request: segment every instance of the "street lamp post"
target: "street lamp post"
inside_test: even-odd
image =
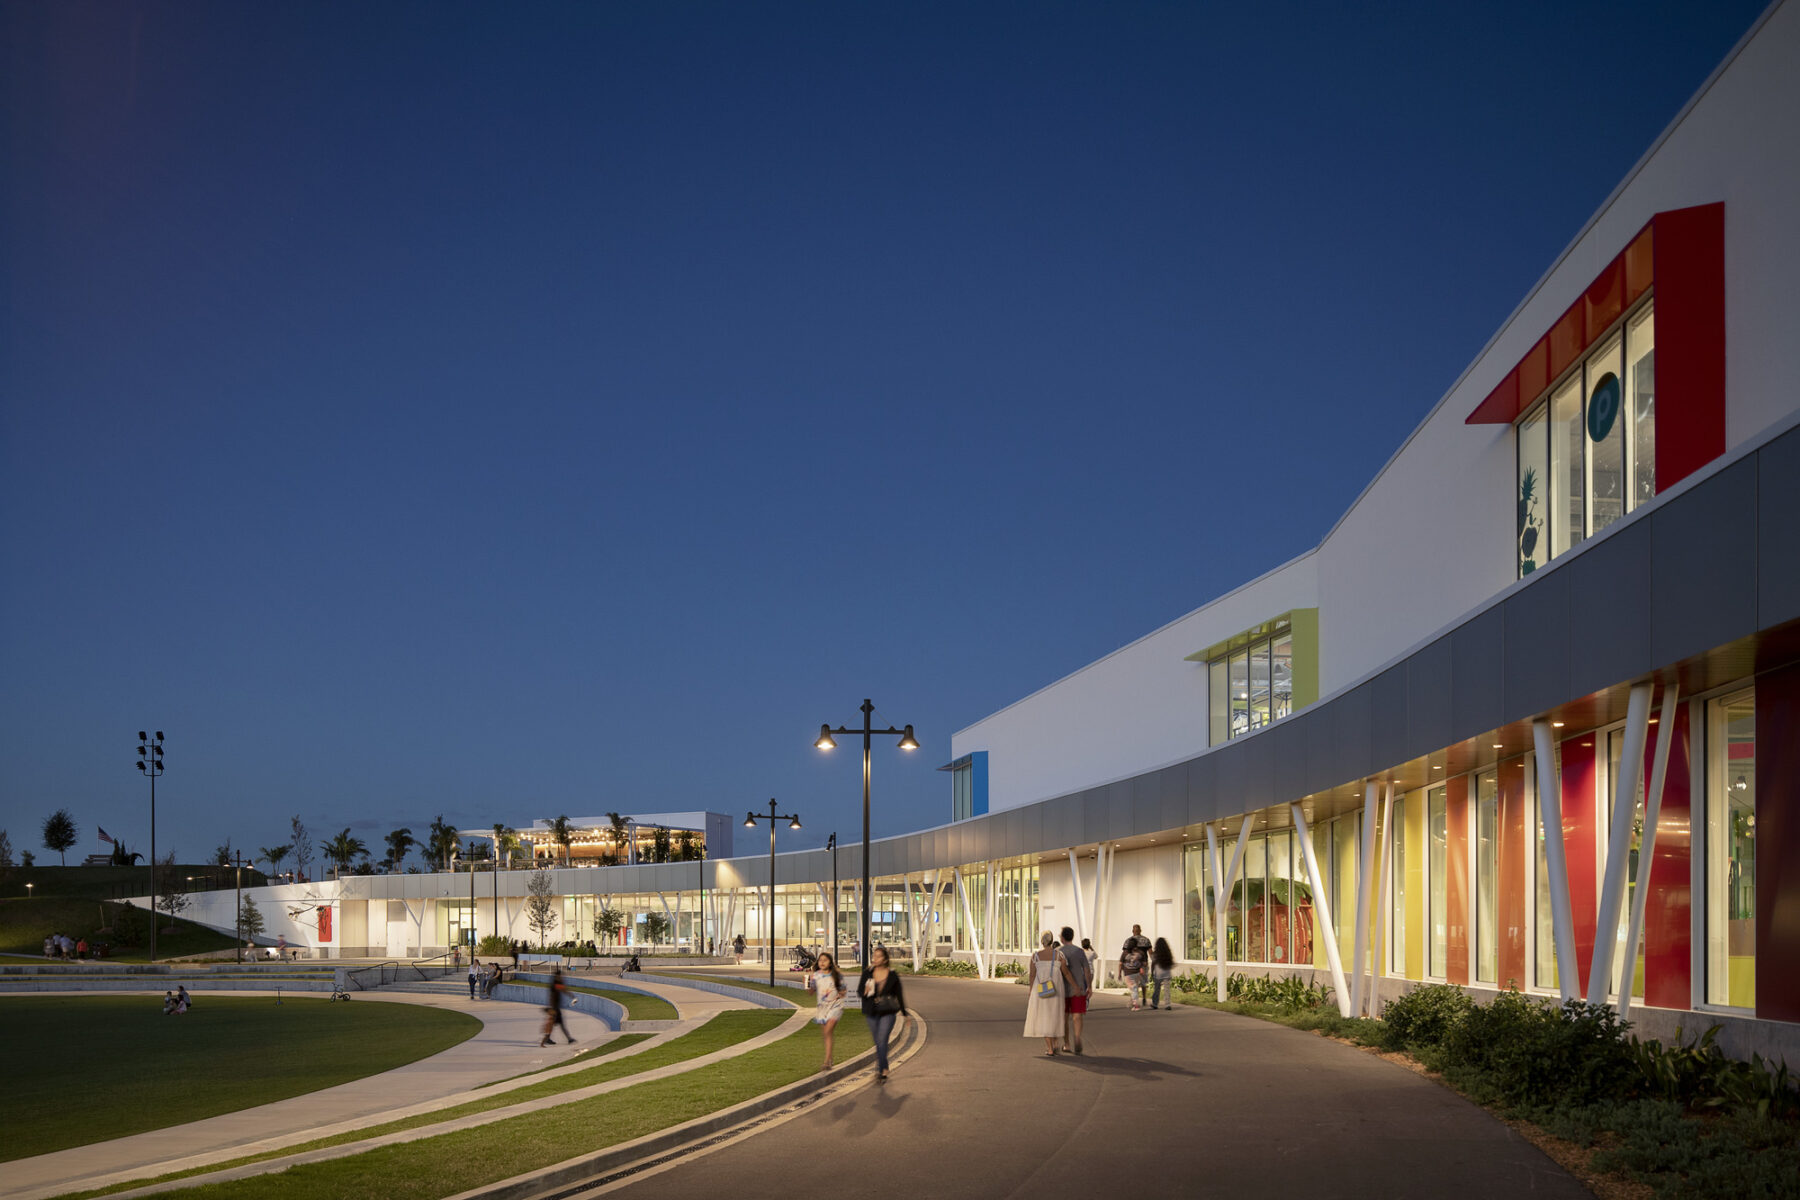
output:
[[[139,740],[137,769],[150,778],[150,922],[149,961],[154,962],[156,958],[157,932],[156,848],[155,837],[155,781],[163,772],[163,731],[156,731],[153,741],[144,731],[139,731]]]
[[[873,899],[870,875],[870,813],[871,739],[875,734],[900,736],[899,749],[911,751],[919,748],[911,724],[901,728],[873,729],[871,723],[874,707],[870,699],[865,698],[861,710],[865,718],[861,730],[844,727],[832,728],[827,724],[822,725],[815,747],[821,750],[835,749],[834,734],[848,735],[861,732],[863,745],[862,762],[862,904],[859,961],[866,963],[871,952],[870,924]]]
[[[832,958],[835,966],[838,959],[838,931],[839,909],[838,867],[836,857],[837,837],[834,831],[828,838],[826,847],[831,856],[833,873],[831,925]]]
[[[769,870],[768,901],[766,922],[770,979],[770,987],[775,986],[773,927],[775,858],[775,826],[779,820],[788,820],[790,829],[798,830],[802,827],[797,814],[778,815],[778,801],[773,798],[769,801],[770,813],[765,817],[753,812],[748,812],[744,824],[745,828],[753,828],[761,821],[769,821]]]
[[[242,945],[244,938],[244,929],[241,888],[241,873],[243,865],[243,855],[241,850],[236,853],[235,902],[234,929],[236,948],[236,961],[242,963]]]

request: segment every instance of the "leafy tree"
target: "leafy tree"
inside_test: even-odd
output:
[[[296,865],[296,875],[303,880],[307,879],[313,855],[311,835],[298,814],[291,819],[290,829],[291,835],[290,844]]]
[[[679,832],[677,848],[677,860],[682,861],[693,861],[702,857],[693,832],[688,830],[684,830]]]
[[[658,826],[652,833],[652,861],[656,863],[665,863],[672,860],[670,830]]]
[[[320,844],[320,848],[326,859],[336,865],[341,873],[349,870],[355,861],[367,855],[367,846],[360,838],[352,837],[350,831],[347,827],[331,839]]]
[[[233,852],[229,836],[223,844],[215,848],[212,864],[216,866],[223,867],[232,866]]]
[[[413,836],[409,827],[401,827],[390,832],[385,838],[388,854],[384,864],[390,872],[400,869],[410,850],[417,842]]]
[[[537,933],[541,949],[549,933],[558,923],[560,918],[551,880],[547,868],[534,871],[528,883],[528,894],[524,909],[528,925]]]
[[[259,857],[269,863],[271,875],[279,869],[279,864],[289,853],[293,849],[291,845],[285,844],[273,847],[262,847],[259,851]]]
[[[595,913],[592,922],[592,929],[597,942],[602,946],[615,944],[619,933],[626,925],[626,913],[609,906],[601,906]]]
[[[263,933],[265,926],[264,918],[251,896],[245,896],[238,915],[237,930],[239,940],[253,944],[255,938]]]
[[[44,820],[42,828],[43,845],[46,849],[58,852],[62,857],[62,865],[66,865],[66,850],[74,846],[78,838],[78,829],[73,817],[66,808],[60,808]]]
[[[170,920],[163,930],[168,931],[175,929],[174,919],[189,908],[192,899],[181,886],[184,882],[179,875],[174,852],[170,851],[157,861],[154,869],[158,880],[156,903],[156,908],[168,916]]]
[[[628,862],[630,858],[627,842],[629,834],[629,820],[617,812],[610,812],[606,814],[609,824],[615,849],[615,859],[621,865]]]
[[[572,840],[572,831],[569,817],[565,814],[552,819],[544,817],[553,841],[562,847],[565,867],[570,865],[570,848]]]
[[[436,870],[447,870],[451,855],[457,848],[459,840],[455,826],[445,823],[440,812],[434,819],[430,826],[425,847]]]
[[[652,946],[659,945],[667,938],[671,931],[671,923],[665,914],[657,912],[647,914],[644,920],[644,929],[645,937]]]
[[[30,867],[34,866],[35,860],[34,852],[30,850],[24,850],[21,856],[21,866],[26,867]]]
[[[4,829],[0,829],[0,867],[9,868],[14,866],[13,857],[13,851],[9,836]]]
[[[141,943],[144,935],[144,927],[141,913],[131,901],[126,901],[113,912],[111,929],[113,939],[123,946],[135,946]]]

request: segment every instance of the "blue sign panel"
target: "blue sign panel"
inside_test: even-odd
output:
[[[1595,443],[1604,442],[1613,428],[1621,406],[1622,390],[1618,375],[1608,372],[1602,376],[1595,386],[1588,402],[1587,425],[1590,439]]]

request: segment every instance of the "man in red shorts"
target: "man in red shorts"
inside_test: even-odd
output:
[[[1074,929],[1065,926],[1060,931],[1061,943],[1057,952],[1062,956],[1071,980],[1071,987],[1065,1001],[1065,1023],[1063,1050],[1079,1055],[1083,1053],[1083,1026],[1092,982],[1088,960],[1084,951],[1074,943]]]

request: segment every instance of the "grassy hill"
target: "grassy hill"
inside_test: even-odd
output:
[[[139,908],[135,917],[142,934],[136,946],[121,945],[112,928],[122,904],[94,899],[54,896],[28,899],[0,899],[0,953],[23,954],[41,958],[44,938],[59,931],[77,940],[85,937],[91,945],[101,942],[110,943],[109,961],[147,961],[148,912]],[[168,932],[169,917],[159,913],[158,959],[229,949],[235,944],[229,936],[177,917],[174,930]]]
[[[147,864],[134,867],[99,866],[95,867],[44,865],[0,868],[0,897],[73,897],[99,899],[120,899],[147,894],[150,886],[150,870]],[[234,887],[236,870],[210,865],[188,864],[175,866],[172,871],[184,881],[190,875],[217,888]],[[267,883],[263,871],[247,868],[242,873],[243,887],[261,886]],[[33,885],[28,894],[26,883]]]

